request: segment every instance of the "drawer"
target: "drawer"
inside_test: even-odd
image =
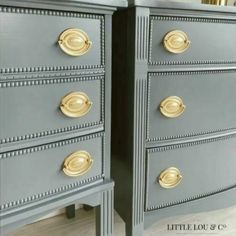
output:
[[[170,206],[201,198],[227,190],[236,186],[236,171],[235,173],[236,160],[235,156],[236,150],[236,135],[233,135],[220,138],[176,145],[150,149],[147,150],[147,155],[146,204],[146,210],[148,211]]]
[[[41,10],[22,8],[1,7],[0,10],[0,40],[1,56],[0,67],[3,72],[26,72],[52,70],[56,70],[101,67],[104,63],[104,16],[100,15],[89,14],[70,12],[47,10]]]
[[[0,204],[3,209],[43,199],[50,196],[62,194],[68,191],[78,190],[82,186],[90,184],[103,178],[103,141],[103,133],[99,133],[88,136],[85,136],[48,144],[6,153],[0,154],[0,160],[1,170],[0,174],[1,178],[1,195]]]
[[[169,65],[203,64],[236,63],[236,46],[235,48],[236,36],[236,20],[202,18],[193,17],[195,18],[187,17],[151,16],[150,45],[149,63],[152,65]]]
[[[1,143],[5,143],[25,140],[35,138],[44,137],[52,135],[59,135],[66,132],[74,132],[82,128],[89,128],[103,124],[104,116],[104,76],[89,76],[87,77],[64,78],[37,80],[14,82],[0,82],[0,108],[1,112],[0,119],[0,137]]]
[[[150,73],[148,77],[148,108],[147,137],[148,141],[155,141],[160,140],[194,136],[202,134],[206,134],[236,128],[236,103],[234,102],[236,99],[236,70],[230,70],[228,71],[176,72]]]

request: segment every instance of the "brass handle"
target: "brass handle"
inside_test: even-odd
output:
[[[185,111],[186,107],[183,102],[182,99],[176,96],[171,96],[166,98],[161,102],[160,107],[160,112],[165,116],[169,118],[175,118],[179,116]]]
[[[163,40],[163,43],[166,50],[172,53],[173,53],[177,54],[182,53],[188,49],[190,45],[190,41],[188,38],[187,34],[182,31],[178,30],[173,30],[175,31],[171,31],[166,34]]]
[[[92,42],[90,41],[88,36],[85,32],[80,29],[74,28],[70,28],[61,33],[61,34],[59,37],[58,43],[63,52],[71,56],[81,56],[88,52],[92,45]]]
[[[88,172],[88,171],[91,167],[93,163],[93,160],[89,153],[85,151],[79,151],[73,153],[66,158],[63,165],[63,171],[67,176],[74,177],[82,175]]]
[[[163,171],[160,175],[158,179],[160,186],[167,189],[174,188],[178,185],[179,185],[183,177],[178,169],[174,167],[171,167]]]
[[[77,118],[83,116],[88,113],[91,108],[92,104],[89,97],[84,93],[82,92],[71,92],[63,98],[62,99],[60,104],[60,108],[63,114],[69,117]]]
[[[202,0],[203,5],[204,4],[208,4],[217,5],[226,6],[228,1],[229,0]]]

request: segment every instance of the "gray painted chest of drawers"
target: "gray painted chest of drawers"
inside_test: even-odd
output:
[[[69,214],[75,203],[85,204],[96,207],[97,225],[97,235],[104,236],[112,235],[113,227],[113,182],[110,177],[110,129],[111,83],[111,19],[113,11],[120,6],[125,6],[127,2],[118,0],[72,1],[0,1],[0,127],[0,151],[1,183],[0,213],[1,235],[32,221],[52,211],[66,206]]]
[[[116,182],[115,195],[115,207],[126,223],[126,236],[142,236],[144,228],[161,218],[175,215],[215,209],[225,207],[236,203],[236,102],[236,46],[236,10],[232,7],[217,7],[197,4],[169,3],[162,1],[146,1],[138,0],[132,2],[130,8],[115,13],[113,21],[113,63],[112,144],[112,175]]]

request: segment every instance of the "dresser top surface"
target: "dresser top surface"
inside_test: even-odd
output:
[[[182,10],[197,11],[215,12],[218,13],[232,13],[236,14],[236,7],[232,6],[218,6],[205,4],[188,2],[178,2],[174,1],[158,0],[129,0],[129,5],[132,6],[138,6],[154,8],[163,9],[174,9],[178,10],[178,9]]]
[[[0,5],[9,5],[9,6],[17,4],[21,4],[25,6],[27,6],[27,4],[34,4],[56,5],[71,5],[78,6],[82,5],[93,6],[98,6],[117,7],[126,7],[128,4],[129,3],[125,0],[0,0]]]

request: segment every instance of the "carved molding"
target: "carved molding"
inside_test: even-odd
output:
[[[165,152],[165,151],[177,149],[190,147],[192,146],[201,145],[213,142],[222,141],[227,140],[232,138],[236,138],[236,133],[234,134],[228,135],[215,138],[211,138],[197,141],[179,144],[177,144],[165,146],[154,148],[147,149],[147,154],[158,152]],[[236,187],[236,183],[235,185],[229,186],[225,188],[221,188],[214,191],[209,192],[200,194],[183,199],[178,201],[170,202],[161,205],[149,206],[148,205],[148,198],[146,198],[146,204],[145,210],[148,211],[158,210],[159,209],[168,207],[181,204],[187,202],[195,200],[213,195]],[[147,178],[146,181],[148,180]],[[146,193],[147,195],[147,190]]]
[[[135,102],[134,115],[135,119],[134,124],[134,131],[133,138],[134,136],[133,157],[133,168],[134,180],[133,187],[134,185],[133,202],[133,209],[134,225],[139,225],[144,219],[143,211],[144,207],[144,194],[145,182],[144,184],[145,176],[145,167],[144,169],[145,163],[145,127],[146,121],[145,123],[146,99],[146,79],[138,79],[135,84]]]
[[[100,80],[101,82],[100,96],[101,116],[100,121],[90,122],[72,126],[59,128],[59,129],[43,131],[35,133],[22,135],[20,136],[10,137],[4,138],[0,140],[0,144],[12,143],[14,142],[33,139],[38,138],[49,136],[57,134],[64,133],[81,129],[86,128],[93,127],[104,124],[105,114],[105,106],[104,102],[105,102],[104,80],[104,76],[89,76],[85,77],[63,78],[36,80],[16,81],[0,82],[0,88],[9,88],[13,87],[30,86],[47,85],[49,84],[68,83],[87,81]]]
[[[147,16],[137,16],[136,21],[137,21],[136,32],[136,39],[137,37],[136,46],[136,59],[139,61],[143,61],[147,60],[148,56],[148,47],[149,29],[149,17]]]
[[[39,193],[32,196],[28,196],[28,197],[7,203],[5,203],[0,206],[0,210],[6,210],[6,209],[20,206],[36,201],[41,200],[48,197],[72,190],[82,186],[96,181],[105,177],[103,170],[102,169],[102,174],[80,181],[77,181],[73,183],[53,189],[47,191],[43,193]],[[68,145],[79,142],[86,141],[91,139],[100,138],[101,136],[103,142],[102,147],[104,144],[104,132],[99,132],[101,133],[97,133],[85,136],[69,139],[53,143],[51,143],[39,146],[27,148],[23,149],[0,154],[0,160],[6,158],[10,158],[15,157],[21,155],[26,155],[31,153],[36,152],[42,151],[54,148],[58,148],[63,146]],[[102,152],[102,160],[104,164],[105,152],[104,154],[105,149],[103,147]]]
[[[176,21],[193,22],[198,22],[211,23],[215,23],[220,24],[218,23],[227,24],[236,24],[236,20],[222,19],[211,18],[197,17],[190,17],[172,16],[150,16],[150,20],[167,21]]]
[[[84,13],[80,13],[68,11],[50,10],[42,9],[24,8],[19,7],[1,6],[0,8],[0,12],[10,13],[21,14],[29,14],[40,15],[55,16],[68,17],[79,18],[98,19],[102,19],[104,18],[103,15],[90,14]]]
[[[195,22],[213,23],[222,24],[236,24],[236,20],[216,19],[211,18],[193,17],[188,17],[168,16],[150,16],[150,30],[149,51],[149,60],[148,64],[152,66],[165,65],[192,65],[207,64],[205,65],[214,64],[235,64],[236,62],[236,61],[228,60],[227,61],[221,60],[204,60],[184,61],[152,61],[152,50],[151,45],[152,47],[153,29],[153,22],[156,21],[174,21]]]
[[[71,77],[92,76],[96,76],[104,74],[105,72],[104,68],[102,68],[98,70],[86,71],[77,70],[73,71],[63,71],[59,72],[55,71],[49,72],[36,73],[18,74],[1,74],[0,77],[0,82],[14,80],[25,79],[23,80],[34,79],[45,79],[52,78]]]
[[[75,143],[92,139],[99,137],[101,137],[105,134],[102,132],[98,133],[97,133],[85,136],[74,138],[69,139],[57,142],[51,143],[33,147],[16,150],[3,153],[0,153],[0,160],[3,159],[15,157],[22,155],[26,155],[32,153],[46,150],[54,148],[63,147],[61,146],[69,145]]]
[[[49,79],[33,80],[26,80],[14,81],[10,81],[4,82],[6,81],[0,81],[0,88],[18,87],[29,86],[34,86],[43,85],[54,84],[67,83],[80,82],[85,81],[100,80],[104,80],[104,76],[85,76],[83,77],[60,78],[58,78],[52,79],[54,78]]]
[[[46,198],[66,192],[71,190],[76,189],[83,186],[96,181],[104,178],[104,174],[99,175],[95,176],[94,176],[90,178],[80,181],[75,182],[64,186],[49,190],[45,192],[37,194],[21,199],[7,203],[1,205],[0,207],[0,211],[7,210],[11,208],[18,207],[27,204],[37,201],[42,200]]]
[[[67,11],[36,9],[28,8],[12,7],[4,6],[0,6],[0,13],[27,14],[52,16],[57,16],[71,18],[69,17],[77,18],[96,19],[100,20],[101,28],[101,65],[73,65],[65,66],[67,65],[59,66],[41,66],[35,67],[13,68],[0,68],[0,74],[15,73],[20,73],[39,72],[62,71],[73,70],[77,70],[86,69],[84,70],[93,69],[100,69],[104,67],[105,63],[105,20],[103,15],[90,14],[86,13],[82,13]]]
[[[170,145],[164,146],[153,148],[147,149],[147,153],[162,152],[169,150],[184,148],[199,145],[206,144],[208,143],[220,141],[227,140],[232,138],[236,138],[236,133],[233,134],[227,135],[214,138],[211,138],[195,141],[192,142],[192,141],[185,143]]]
[[[173,77],[168,77],[168,79],[176,79],[175,75],[192,75],[209,74],[230,73],[235,73],[236,69],[230,69],[228,70],[214,70],[194,71],[185,71],[165,72],[154,72],[148,73],[148,79],[147,85],[148,83],[147,106],[147,119],[146,142],[154,142],[170,140],[183,138],[187,138],[199,136],[206,135],[214,134],[227,131],[232,131],[236,129],[236,127],[222,128],[221,128],[214,130],[203,131],[199,132],[200,131],[194,131],[190,133],[186,134],[182,134],[174,136],[156,137],[150,137],[150,124],[149,120],[150,108],[150,90],[151,86],[150,84],[151,76],[171,76]],[[204,79],[206,78],[201,78]]]

